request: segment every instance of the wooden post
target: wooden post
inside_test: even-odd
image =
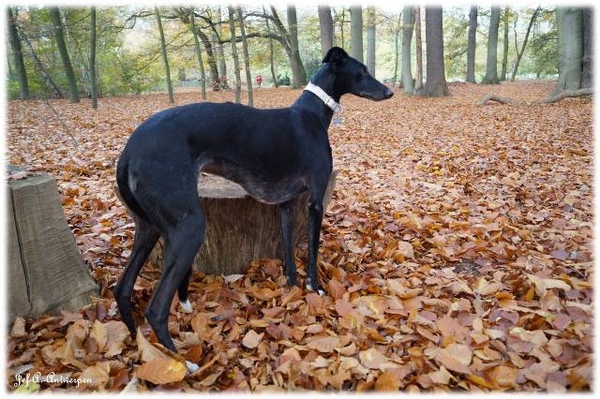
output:
[[[193,269],[209,274],[226,275],[243,273],[244,269],[252,260],[262,258],[272,258],[283,259],[283,248],[278,205],[263,204],[250,197],[242,187],[221,177],[202,174],[198,187],[199,195],[206,218],[206,238],[193,264]],[[307,235],[307,213],[308,191],[298,196],[294,203],[293,240],[295,248]],[[155,247],[149,258],[151,265],[161,268],[164,250],[162,237]],[[323,202],[326,209],[332,197],[337,171],[334,171],[331,176],[326,194]]]
[[[56,314],[61,310],[76,310],[91,302],[91,295],[98,295],[98,288],[83,260],[64,216],[55,179],[45,174],[36,175],[30,174],[20,180],[8,180],[7,189],[7,215],[9,250],[8,280],[9,304],[9,322],[17,316],[35,317],[44,313]]]

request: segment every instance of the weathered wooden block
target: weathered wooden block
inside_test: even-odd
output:
[[[98,288],[83,260],[64,216],[55,179],[47,175],[42,174],[29,176],[19,180],[9,180],[7,186],[7,203],[9,279],[7,286],[9,295],[9,322],[17,316],[34,317],[44,313],[55,314],[62,310],[76,310],[91,302],[91,295],[98,295]]]
[[[280,224],[279,207],[275,205],[267,205],[254,200],[243,188],[235,183],[214,175],[201,175],[198,186],[199,195],[206,218],[206,233],[205,240],[193,264],[193,269],[209,274],[221,274],[226,275],[242,273],[244,269],[252,260],[262,258],[274,258],[283,259],[284,254]],[[305,192],[294,201],[293,241],[295,248],[307,235],[307,214],[308,192]],[[162,267],[164,247],[162,237],[155,247],[149,258],[150,264],[157,267]],[[323,202],[326,209],[332,197],[337,171],[334,171],[331,176],[326,194]]]

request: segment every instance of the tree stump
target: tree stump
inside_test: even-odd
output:
[[[61,310],[76,310],[91,302],[91,295],[98,295],[98,288],[82,258],[64,215],[55,179],[45,174],[36,175],[20,172],[19,180],[7,180],[7,206],[9,269],[9,318],[11,322],[16,316],[35,317],[45,313],[56,314]]]
[[[206,218],[206,231],[205,240],[193,263],[193,269],[209,274],[226,275],[243,273],[244,269],[252,260],[262,258],[272,258],[283,259],[284,254],[280,224],[279,209],[278,205],[267,205],[254,200],[241,186],[219,176],[203,174],[199,180],[198,189],[199,195]],[[308,191],[295,198],[293,206],[293,242],[294,248],[307,236]],[[149,257],[150,265],[157,267],[162,267],[164,248],[163,240],[161,237]],[[334,171],[331,176],[323,204],[325,210],[332,197],[337,171]]]

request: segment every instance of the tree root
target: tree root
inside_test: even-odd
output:
[[[538,102],[534,102],[533,104],[548,104],[557,102],[562,100],[566,98],[588,96],[593,96],[593,88],[585,88],[581,89],[572,91],[561,91],[556,94],[552,95],[547,98],[543,100]],[[494,101],[502,104],[519,105],[526,104],[526,102],[515,100],[508,98],[492,94],[487,94],[480,100],[476,102],[476,105],[481,106],[485,105],[488,101]]]
[[[544,104],[554,103],[566,98],[572,97],[593,96],[593,88],[584,88],[579,90],[569,91],[570,90],[561,91],[556,94],[550,96],[540,103]]]
[[[492,101],[498,102],[504,104],[510,104],[512,105],[523,104],[523,102],[510,99],[511,98],[502,97],[497,95],[491,94],[487,94],[475,104],[481,106],[486,104],[487,102]]]

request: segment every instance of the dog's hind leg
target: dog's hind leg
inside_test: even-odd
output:
[[[170,350],[177,351],[168,331],[168,319],[171,303],[176,290],[181,291],[181,284],[187,284],[192,263],[204,239],[205,225],[204,217],[195,193],[192,197],[194,206],[187,207],[188,211],[184,212],[173,225],[166,229],[165,244],[165,253],[162,274],[158,285],[155,289],[151,300],[146,311],[146,317],[161,343]]]
[[[296,265],[294,261],[293,252],[292,227],[293,207],[293,200],[290,200],[280,204],[280,218],[284,249],[284,256],[285,272],[287,279],[287,283],[291,286],[296,285]]]
[[[153,248],[160,235],[156,229],[141,217],[134,215],[135,225],[135,232],[133,249],[129,258],[128,263],[113,291],[114,296],[121,315],[122,320],[126,325],[132,334],[135,334],[135,323],[133,319],[131,308],[131,297],[136,279],[143,265]]]

